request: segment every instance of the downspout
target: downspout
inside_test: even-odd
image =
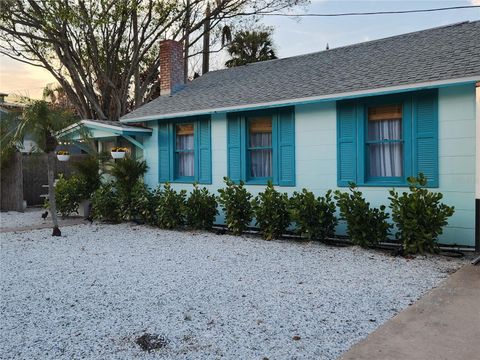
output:
[[[476,101],[476,138],[476,175],[475,182],[476,186],[475,191],[475,251],[480,251],[480,82],[476,82],[476,95],[475,93]]]

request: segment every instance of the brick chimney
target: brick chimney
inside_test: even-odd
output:
[[[180,90],[184,85],[183,47],[182,43],[172,40],[163,40],[160,44],[160,96],[168,96]]]

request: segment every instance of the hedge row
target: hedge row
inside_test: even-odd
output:
[[[234,234],[241,235],[254,220],[264,239],[279,239],[289,227],[293,227],[297,233],[308,239],[324,241],[334,236],[334,231],[338,221],[336,216],[337,208],[341,219],[345,221],[347,226],[347,234],[353,243],[365,247],[373,246],[387,239],[394,227],[388,220],[390,216],[383,205],[378,208],[372,207],[355,185],[351,184],[347,192],[328,190],[324,196],[316,196],[306,189],[295,193],[290,197],[285,193],[278,192],[271,183],[256,198],[249,193],[243,182],[237,184],[225,177],[225,188],[218,190],[218,196],[195,184],[188,195],[186,190],[176,191],[168,183],[152,191],[137,178],[133,184],[130,175],[128,187],[116,175],[118,180],[101,185],[92,197],[92,209],[94,218],[105,221],[114,222],[136,219],[151,225],[166,229],[177,229],[185,227],[208,230],[212,228],[220,206],[224,214],[227,228]],[[410,192],[397,193],[394,189],[390,190],[390,205],[392,217],[396,230],[395,237],[401,241],[405,253],[420,253],[436,251],[438,238],[449,217],[453,215],[454,208],[441,203],[442,194],[432,192],[425,188],[426,178],[421,174],[416,178],[409,178]]]

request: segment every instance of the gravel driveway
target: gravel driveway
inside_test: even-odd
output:
[[[175,232],[128,224],[114,225],[94,225],[65,226],[62,238],[50,237],[50,229],[1,234],[0,358],[5,359],[269,359],[333,359],[437,284],[463,263],[436,257],[407,260],[357,248],[335,248],[316,243],[298,243],[286,241],[264,241],[257,238],[239,237],[198,232]],[[135,343],[136,338],[146,332],[161,335],[168,340],[168,346],[150,353],[144,352]]]

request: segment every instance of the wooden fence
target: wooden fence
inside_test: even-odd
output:
[[[22,164],[22,153],[14,153],[7,166],[1,170],[0,179],[0,186],[1,190],[0,197],[0,210],[6,210],[23,211],[23,185],[22,181],[23,177]]]
[[[1,210],[12,210],[21,211],[23,206],[23,200],[26,200],[28,206],[43,205],[44,199],[41,195],[48,193],[48,188],[43,186],[48,184],[47,173],[47,154],[24,154],[16,153],[12,162],[7,169],[2,170],[1,185]],[[84,160],[89,155],[71,155],[69,162],[61,162],[56,159],[55,166],[55,176],[58,177],[61,173],[68,177],[75,172],[72,163]]]

